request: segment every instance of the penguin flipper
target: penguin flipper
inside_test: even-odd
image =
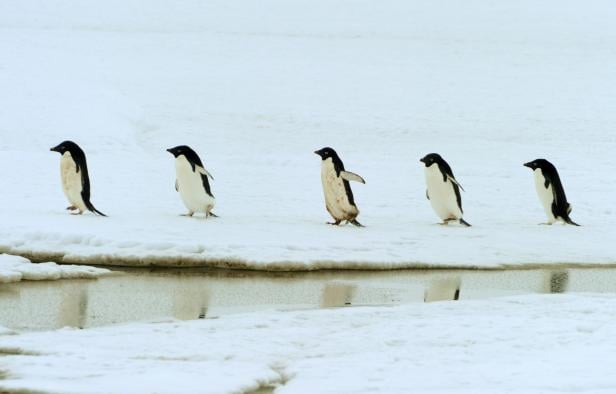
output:
[[[461,197],[460,188],[458,184],[456,183],[452,183],[452,184],[456,198],[456,201],[461,213],[463,213],[462,201]]]
[[[429,201],[430,199],[429,194],[427,188],[426,190],[426,197]]]
[[[208,180],[208,176],[206,174],[202,173],[200,175],[202,180],[202,184],[205,192],[207,194],[213,198],[214,197],[211,191],[211,188]]]
[[[465,191],[461,184],[453,177],[448,175],[447,177],[453,184],[458,186],[462,191]]]
[[[177,180],[176,178],[175,184],[175,188],[176,192],[179,192],[179,185]]]
[[[572,210],[572,206],[568,203],[563,186],[557,173],[552,178],[548,175],[544,174],[546,187],[552,186],[552,192],[553,200],[551,208],[553,214],[556,218],[560,217],[565,223],[577,226],[580,226],[568,217]]]
[[[364,179],[360,176],[354,173],[347,171],[342,171],[341,170],[339,176],[343,179],[349,181],[353,181],[358,182],[364,184],[366,183]]]
[[[196,167],[196,168],[198,172],[202,174],[207,176],[208,177],[212,180],[214,180],[213,176],[203,167],[199,166]]]

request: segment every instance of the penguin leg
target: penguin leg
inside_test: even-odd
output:
[[[336,226],[340,225],[341,221],[342,220],[337,220],[334,222],[328,222],[326,223],[330,225],[334,225]]]
[[[189,212],[185,214],[181,214],[180,216],[192,217],[194,214],[194,212],[190,211]]]

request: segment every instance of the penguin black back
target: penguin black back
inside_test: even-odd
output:
[[[319,155],[322,159],[324,161],[331,158],[337,176],[340,176],[340,173],[345,170],[344,164],[334,149],[330,147],[325,147],[321,149],[314,152]],[[355,203],[353,193],[349,181],[342,179],[346,194],[348,198],[350,204],[355,206]]]
[[[552,188],[553,198],[551,209],[555,218],[561,217],[566,223],[578,226],[580,225],[570,219],[569,214],[571,211],[571,207],[568,201],[558,172],[556,168],[552,163],[545,159],[536,159],[523,165],[535,171],[537,169],[541,169],[544,179],[544,186],[547,190],[551,184]]]

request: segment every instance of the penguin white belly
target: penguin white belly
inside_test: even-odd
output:
[[[332,160],[333,159],[327,159],[322,162],[321,175],[326,207],[328,211],[335,220],[351,220],[357,217],[359,213],[359,211],[356,206],[351,204],[348,197],[344,186],[343,179],[337,176]]]
[[[443,220],[452,219],[461,219],[463,216],[461,211],[458,205],[456,196],[453,185],[449,180],[443,182],[443,176],[436,164],[426,168],[426,182],[431,205],[436,214]]]
[[[192,166],[184,156],[181,156],[176,159],[176,174],[178,186],[178,191],[183,202],[187,209],[191,212],[196,212],[209,213],[214,207],[215,203],[215,199],[206,193],[200,173],[192,170]]]
[[[70,153],[66,152],[62,155],[61,162],[61,176],[63,191],[67,199],[72,206],[74,206],[83,212],[88,211],[82,197],[81,193],[83,189],[81,174],[77,172],[77,167]]]
[[[537,193],[545,212],[548,219],[548,223],[552,223],[557,221],[552,212],[552,205],[554,197],[553,192],[552,184],[549,185],[547,189],[545,186],[545,178],[541,169],[539,168],[534,170],[534,176]]]

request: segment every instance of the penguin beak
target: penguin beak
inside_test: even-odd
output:
[[[59,147],[57,146],[55,147],[50,148],[50,151],[59,152]]]
[[[425,158],[423,158],[419,160],[421,162],[425,164]]]
[[[528,162],[529,163],[525,163],[523,164],[524,166],[532,169],[532,163]]]
[[[167,149],[166,150],[166,151],[172,154],[174,154],[173,151],[173,149],[171,148]]]
[[[321,150],[316,150],[318,151],[314,151],[314,153],[322,157],[322,153]]]

